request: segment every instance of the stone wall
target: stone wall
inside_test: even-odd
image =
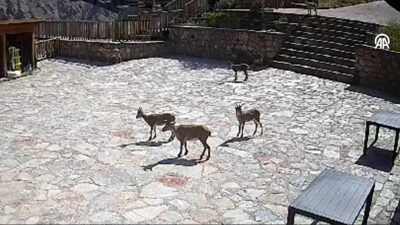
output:
[[[200,57],[223,59],[228,59],[234,56],[243,62],[252,63],[259,65],[267,65],[271,62],[273,57],[278,53],[286,37],[284,33],[263,31],[253,31],[222,28],[216,28],[192,26],[176,26],[171,28],[169,36],[169,44],[172,53]],[[239,57],[245,55],[246,60]]]
[[[356,68],[358,72],[357,78],[359,82],[359,84],[400,95],[400,53],[388,50],[376,49],[373,47],[365,45],[356,45]]]
[[[58,56],[78,58],[81,59],[88,59],[102,61],[113,62],[117,62],[117,59],[119,56],[122,61],[134,59],[163,56],[167,54],[167,49],[164,41],[154,41],[132,42],[109,42],[93,41],[71,40],[60,40]]]

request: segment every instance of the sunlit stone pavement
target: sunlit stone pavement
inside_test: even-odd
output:
[[[283,70],[268,69],[250,73],[249,81],[245,83],[233,83],[233,72],[229,71],[225,62],[183,57],[179,58],[154,58],[130,61],[110,66],[102,66],[59,59],[39,62],[41,70],[32,76],[0,83],[0,223],[230,223],[243,224],[247,223],[286,224],[287,207],[324,168],[331,168],[374,179],[377,183],[369,223],[390,223],[400,197],[400,173],[396,164],[390,173],[355,164],[362,154],[365,120],[377,109],[400,110],[400,106],[384,99],[348,90],[349,85]],[[180,149],[178,140],[166,143],[170,133],[162,133],[158,126],[155,142],[145,143],[149,135],[149,127],[142,119],[135,119],[137,107],[142,107],[145,113],[171,112],[177,116],[177,124],[204,124],[214,132],[210,138],[211,156],[209,161],[197,163],[203,148],[198,141],[188,142],[189,156],[174,160]],[[257,108],[261,113],[261,121],[264,126],[264,135],[251,137],[255,124],[247,123],[245,129],[245,139],[241,141],[230,141],[238,131],[234,107],[236,103],[245,103],[244,109]],[[381,148],[392,150],[394,135],[384,130],[377,144]],[[296,217],[296,223],[311,222],[304,218]]]

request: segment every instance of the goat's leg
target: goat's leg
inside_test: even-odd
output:
[[[151,126],[150,129],[150,136],[148,140],[148,141],[152,140],[152,136],[153,126]]]
[[[233,81],[237,82],[237,71],[235,69],[234,73],[235,71],[235,80]]]
[[[153,139],[157,138],[156,137],[156,126],[153,127],[154,131],[154,135]]]
[[[168,141],[172,141],[175,137],[174,132],[171,131],[171,135]]]
[[[241,124],[239,121],[238,132],[236,136],[237,137],[239,137],[241,130]]]
[[[208,151],[207,161],[208,160],[210,159],[210,146],[206,143],[205,143],[207,147]]]
[[[206,150],[208,150],[208,152],[207,161],[210,157],[210,147],[206,142],[206,140],[200,140],[203,145],[204,148],[202,153],[200,157],[200,160],[202,160],[205,154]]]
[[[245,77],[244,81],[247,81],[248,79],[248,74],[247,70],[244,70]]]
[[[181,157],[182,156],[182,152],[184,143],[182,142],[181,141],[180,150],[180,151],[177,157]]]
[[[255,129],[253,135],[254,136],[256,134],[258,126],[258,121],[254,120],[255,125]]]
[[[241,136],[239,137],[243,138],[244,133],[244,129],[245,123],[244,121],[241,128]]]
[[[185,154],[184,155],[186,156],[188,154],[187,143],[186,141],[184,145],[185,149]]]

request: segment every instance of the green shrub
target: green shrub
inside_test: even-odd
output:
[[[262,30],[264,26],[263,27],[263,22],[259,16],[260,13],[253,13],[250,15],[246,14],[246,16],[242,16],[229,13],[221,12],[210,12],[203,15],[203,24],[204,26],[213,27],[217,27],[222,28],[220,27],[228,28],[239,29]]]
[[[392,23],[387,26],[383,27],[379,30],[379,33],[383,33],[389,36],[390,40],[390,48],[391,50],[400,52],[400,23]]]
[[[254,0],[244,1],[228,0],[220,0],[215,4],[215,8],[220,9],[236,9],[240,8],[245,9],[249,9],[253,11],[261,11],[262,7],[262,5],[261,0]]]
[[[210,13],[206,13],[203,15],[204,21],[206,26],[213,27],[229,27],[230,21],[231,20],[228,15],[222,12],[208,12]]]

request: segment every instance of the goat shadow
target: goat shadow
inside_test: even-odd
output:
[[[254,138],[253,136],[247,136],[243,137],[235,137],[228,140],[227,140],[218,146],[221,147],[229,147],[229,143],[233,143],[238,142],[246,141],[250,140]]]
[[[144,166],[142,166],[143,170],[145,171],[150,170],[151,172],[153,168],[159,165],[168,165],[187,166],[194,166],[196,165],[204,162],[208,160],[191,159],[189,160],[184,158],[176,157],[174,158],[169,158],[161,160],[155,163]]]
[[[240,80],[236,81],[232,80],[225,80],[227,81],[222,81],[217,84],[220,85],[221,85],[229,83],[234,84],[242,84],[246,82],[247,81]]]
[[[222,85],[227,83],[238,84],[244,83],[248,81],[241,80],[235,81],[234,80],[234,74],[229,76],[228,76],[223,79],[222,79],[216,83],[218,84],[216,85]]]
[[[124,148],[128,146],[134,145],[139,146],[157,147],[158,147],[162,145],[170,142],[172,141],[167,140],[169,141],[143,141],[132,143],[123,144],[119,145],[119,147]]]

